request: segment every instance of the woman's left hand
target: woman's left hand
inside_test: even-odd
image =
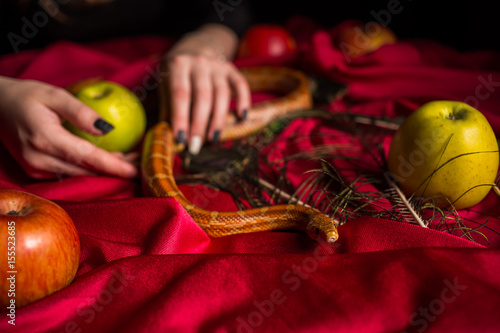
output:
[[[165,58],[168,75],[167,79],[170,99],[170,119],[174,135],[179,143],[187,143],[190,153],[196,155],[199,151],[205,140],[217,143],[226,120],[233,90],[236,98],[236,112],[239,119],[244,119],[251,103],[250,88],[245,78],[232,62],[228,61],[234,53],[237,43],[233,35],[228,32],[227,28],[210,25],[187,35],[171,49]]]

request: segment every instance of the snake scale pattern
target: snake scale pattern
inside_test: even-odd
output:
[[[168,87],[164,83],[159,87],[160,107],[160,117],[159,122],[148,130],[144,139],[141,164],[143,185],[146,194],[158,197],[171,197],[176,199],[186,210],[193,219],[209,236],[218,237],[234,234],[274,230],[305,230],[311,238],[316,239],[321,237],[330,243],[339,239],[335,220],[315,209],[308,206],[292,204],[277,205],[230,212],[210,211],[193,205],[182,193],[176,184],[173,172],[173,163],[175,154],[179,153],[184,147],[176,143],[171,128],[165,119],[169,105],[167,93]],[[240,121],[232,113],[228,115],[225,127],[221,133],[221,141],[238,139],[261,129],[270,122],[284,116],[289,112],[300,109],[306,109],[312,107],[312,100],[307,76],[300,71],[285,67],[258,67],[242,68],[241,71],[249,83],[251,91],[269,91],[280,94],[280,97],[253,105],[244,121]]]

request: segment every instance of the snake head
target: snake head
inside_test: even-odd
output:
[[[339,236],[336,226],[339,222],[319,212],[316,212],[312,217],[309,222],[307,226],[307,233],[311,238],[316,240],[321,236],[327,243],[332,243],[336,242]]]

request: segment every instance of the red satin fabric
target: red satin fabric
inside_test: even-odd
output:
[[[210,239],[174,199],[143,196],[140,179],[126,180],[110,177],[75,177],[49,181],[35,181],[26,177],[2,146],[1,152],[0,187],[20,189],[54,200],[68,212],[76,224],[82,242],[82,257],[77,276],[71,285],[39,301],[16,310],[16,327],[8,325],[4,310],[0,324],[1,332],[380,332],[496,332],[500,324],[497,305],[500,294],[500,252],[499,221],[491,217],[490,230],[483,228],[489,243],[475,235],[476,243],[453,235],[408,224],[370,217],[355,218],[339,228],[340,240],[333,245],[315,242],[301,232],[265,232]],[[489,98],[479,99],[478,107],[488,117],[496,132],[500,131],[500,96],[498,92],[500,81],[499,54],[487,51],[462,54],[431,41],[403,41],[349,62],[330,43],[338,27],[327,30],[318,29],[310,22],[297,18],[289,22],[289,28],[297,37],[300,52],[292,59],[253,59],[235,62],[239,66],[266,64],[284,64],[318,72],[350,85],[347,97],[329,106],[332,112],[348,109],[365,115],[405,116],[425,101],[441,98],[463,100],[470,96],[489,93]],[[121,83],[132,89],[145,86],[145,79],[155,70],[159,55],[171,45],[165,39],[145,36],[83,45],[66,42],[55,43],[47,48],[0,58],[0,74],[25,79],[36,79],[62,86],[90,76],[98,76]],[[281,157],[325,144],[349,144],[349,149],[339,148],[339,154],[356,157],[355,161],[336,161],[349,177],[351,170],[379,170],[357,137],[333,128],[317,119],[294,120],[260,155],[275,164],[263,163],[262,172],[272,178]],[[194,187],[182,186],[187,197],[200,199],[200,205],[210,209],[235,210],[235,206],[228,195]],[[492,193],[485,201],[464,215],[478,223],[486,218],[477,211],[499,215],[498,200]],[[319,165],[305,159],[288,165],[287,175],[293,185],[298,186],[305,178],[303,172]],[[381,140],[386,149],[391,134],[385,133]],[[485,80],[490,83],[488,87],[478,88]]]

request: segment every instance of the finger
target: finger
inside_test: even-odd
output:
[[[129,163],[138,168],[140,168],[140,162],[141,164],[140,155],[138,152],[132,152],[130,153],[124,154],[122,158],[121,156],[121,159]]]
[[[135,151],[124,154],[124,153],[119,152],[110,152],[110,154],[116,157],[133,165],[137,167],[140,165],[140,153]]]
[[[178,143],[184,143],[189,133],[190,106],[191,102],[190,64],[187,58],[180,56],[173,58],[169,64],[170,68],[170,72],[168,89],[170,90],[170,101],[172,110],[171,117],[172,129]]]
[[[208,66],[202,66],[197,66],[197,68],[193,73],[193,96],[192,119],[190,131],[189,150],[191,154],[196,155],[199,153],[206,133],[213,105],[213,85]]]
[[[116,157],[121,158],[123,159],[124,155],[124,153],[117,151],[112,151],[114,152],[110,152],[110,154]]]
[[[220,138],[220,133],[225,123],[226,117],[229,109],[230,103],[231,93],[227,79],[228,78],[224,75],[216,73],[214,76],[214,100],[212,117],[210,127],[208,134],[208,138],[213,142],[211,143],[217,144]]]
[[[101,135],[106,133],[113,129],[112,124],[107,123],[98,113],[65,90],[51,86],[46,93],[40,96],[42,102],[60,116],[82,130],[95,135]]]
[[[231,85],[236,93],[236,97],[237,113],[240,119],[246,119],[247,113],[251,106],[251,93],[250,88],[248,82],[241,72],[235,68],[233,64],[228,64],[234,68],[229,72],[229,81]]]
[[[134,151],[126,153],[125,154],[121,152],[110,152],[110,154],[120,159],[130,162],[130,163],[135,162],[139,159],[141,153]]]
[[[122,158],[97,147],[91,143],[83,139],[77,137],[62,129],[60,130],[54,130],[54,140],[52,145],[47,148],[49,154],[67,162],[88,169],[102,173],[119,176],[125,178],[131,178],[136,177],[138,172],[137,168]]]
[[[30,162],[26,161],[23,167],[29,176],[36,179],[46,179],[59,178],[65,176],[97,175],[95,173],[87,169],[59,159],[55,157],[38,152],[33,152],[31,155]]]

